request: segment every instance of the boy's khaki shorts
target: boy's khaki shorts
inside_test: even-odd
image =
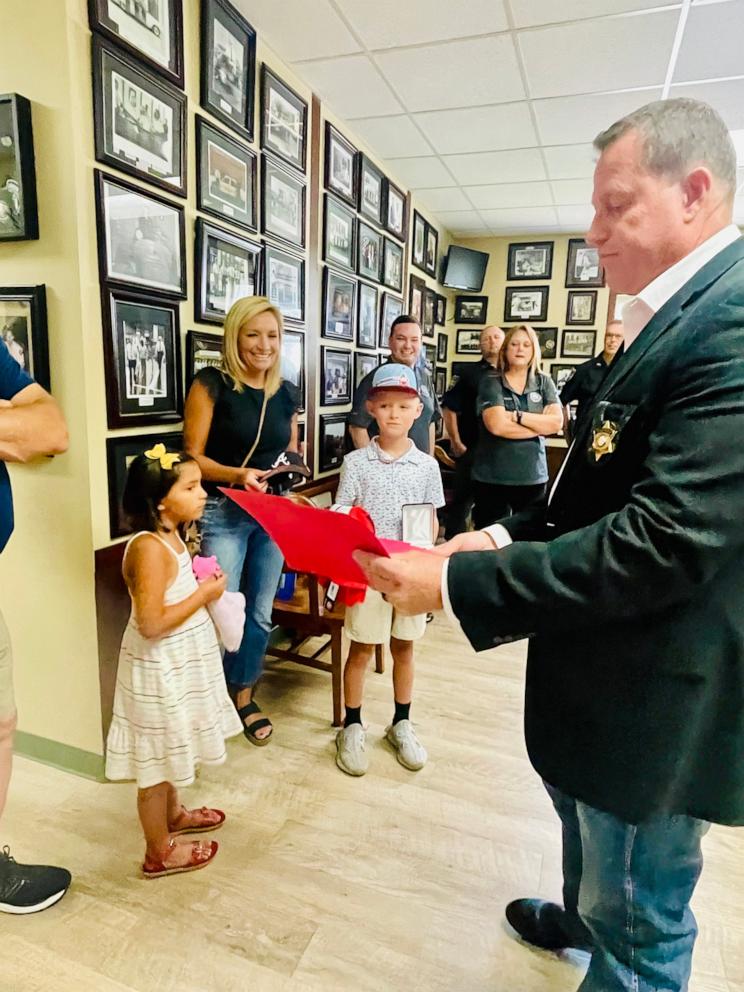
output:
[[[368,587],[364,602],[346,608],[344,629],[349,639],[355,642],[367,644],[384,644],[389,642],[391,635],[397,639],[412,641],[422,638],[426,631],[426,615],[405,616],[396,613],[391,604],[384,600],[380,593]]]
[[[12,668],[12,653],[9,635],[1,612],[0,614],[0,721],[5,721],[14,716],[16,709],[13,689]]]

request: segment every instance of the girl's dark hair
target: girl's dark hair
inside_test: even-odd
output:
[[[143,530],[156,531],[160,524],[158,506],[176,482],[183,465],[194,460],[191,455],[179,451],[179,460],[169,469],[163,468],[159,459],[152,459],[143,453],[135,457],[129,466],[122,500],[123,508],[135,531]]]

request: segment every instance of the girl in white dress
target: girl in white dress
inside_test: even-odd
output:
[[[221,571],[198,584],[193,576],[190,556],[179,533],[188,522],[201,518],[206,498],[198,463],[185,453],[167,453],[163,443],[136,457],[130,465],[122,505],[138,531],[127,543],[122,570],[132,601],[132,612],[122,640],[112,719],[107,741],[106,774],[109,779],[137,779],[137,807],[147,846],[142,872],[149,878],[202,868],[212,860],[219,848],[216,842],[176,842],[177,835],[203,832],[219,828],[226,818],[223,811],[205,808],[189,810],[180,804],[176,788],[190,785],[200,764],[221,764],[226,758],[225,738],[242,733],[242,725],[227,692],[215,629],[205,605],[221,597],[227,582]]]

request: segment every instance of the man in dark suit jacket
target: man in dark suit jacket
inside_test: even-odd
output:
[[[525,723],[529,756],[550,794],[563,826],[564,907],[527,898],[508,905],[507,917],[523,938],[542,947],[581,946],[593,952],[581,992],[682,992],[687,986],[696,927],[689,903],[702,866],[700,841],[710,822],[744,825],[744,407],[744,242],[731,221],[736,179],[736,156],[725,125],[711,107],[693,100],[675,99],[644,106],[598,136],[590,243],[598,247],[611,289],[636,297],[624,309],[625,351],[615,359],[582,423],[546,505],[442,545],[443,568],[419,552],[388,560],[361,556],[371,581],[402,612],[422,612],[444,604],[477,651],[529,636]]]

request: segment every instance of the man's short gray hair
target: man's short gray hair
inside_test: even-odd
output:
[[[639,132],[643,145],[642,160],[644,167],[653,174],[682,177],[698,165],[706,166],[734,197],[736,189],[736,154],[731,137],[722,118],[708,103],[688,98],[677,98],[649,103],[617,121],[595,138],[594,147],[601,152],[631,130]]]

